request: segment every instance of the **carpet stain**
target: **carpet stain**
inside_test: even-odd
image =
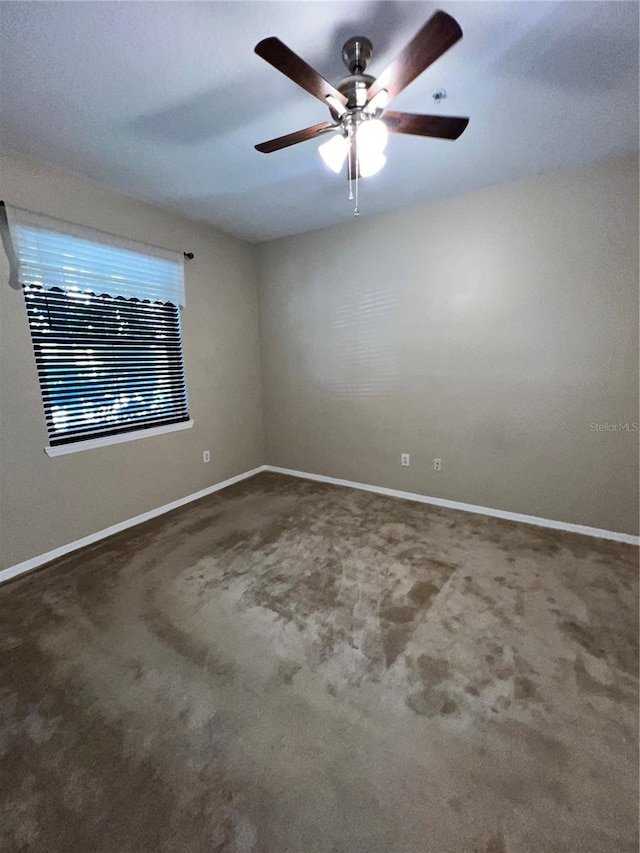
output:
[[[532,680],[524,676],[519,676],[515,678],[514,691],[514,698],[524,700],[533,698],[536,692],[535,685]]]
[[[439,591],[440,587],[432,582],[426,581],[418,581],[413,585],[408,594],[410,599],[419,607],[427,608],[431,601]]]
[[[291,684],[295,676],[303,666],[295,661],[283,661],[278,666],[278,677],[283,684]]]
[[[588,652],[596,657],[604,658],[606,654],[606,650],[602,638],[603,632],[598,631],[572,621],[560,622],[560,628],[568,634]]]

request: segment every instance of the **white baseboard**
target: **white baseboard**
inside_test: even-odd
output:
[[[275,466],[267,465],[262,468],[268,471],[335,485],[343,486],[389,496],[457,510],[514,521],[522,523],[616,541],[638,546],[640,542],[639,536],[538,517],[444,499],[341,479],[328,476],[313,474]]]
[[[178,508],[264,471],[268,471],[320,482],[362,490],[397,498],[514,521],[522,523],[616,541],[638,546],[640,542],[639,536],[516,513],[383,487],[268,465],[262,465],[162,506],[116,524],[75,541],[0,571],[0,583],[6,581],[83,547]]]
[[[73,542],[0,571],[0,583],[8,580],[76,550],[151,519],[218,491],[266,470],[266,466],[261,466],[225,480],[199,491],[152,510],[110,526]]]

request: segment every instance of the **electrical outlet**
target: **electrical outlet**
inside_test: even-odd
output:
[[[205,450],[204,452],[203,450],[203,462],[205,463],[209,463],[211,459],[210,451],[209,450]]]
[[[434,458],[433,463],[433,467],[434,471],[441,471],[442,469],[442,460],[438,458]]]
[[[408,453],[401,453],[401,465],[407,468],[410,464],[410,454]]]

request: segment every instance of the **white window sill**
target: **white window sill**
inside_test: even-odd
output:
[[[140,439],[191,428],[193,424],[193,420],[155,427],[144,430],[139,430],[126,433],[67,444],[52,447],[48,446],[44,448],[46,454],[50,457],[59,456],[82,451],[94,449],[111,445]]]

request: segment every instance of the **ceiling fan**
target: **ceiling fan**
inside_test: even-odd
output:
[[[350,74],[333,86],[275,36],[267,38],[256,44],[255,52],[287,77],[328,106],[332,119],[254,146],[261,153],[270,153],[301,142],[331,134],[331,139],[318,148],[327,165],[338,174],[347,160],[349,182],[355,180],[357,193],[357,179],[378,173],[386,161],[384,150],[389,132],[454,140],[460,136],[468,125],[468,118],[387,111],[386,107],[391,100],[463,36],[462,31],[456,20],[443,11],[437,11],[377,79],[365,73],[373,52],[370,40],[359,35],[350,39],[343,45],[342,58]]]

